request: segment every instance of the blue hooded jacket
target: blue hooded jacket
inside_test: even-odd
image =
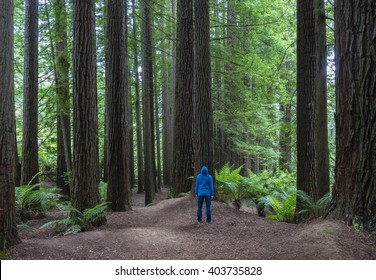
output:
[[[208,170],[206,166],[203,166],[201,170],[201,174],[198,175],[196,179],[195,192],[196,196],[213,196],[214,194],[214,188],[212,176],[208,173]]]

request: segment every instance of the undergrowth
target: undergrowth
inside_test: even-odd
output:
[[[64,226],[67,227],[63,234],[66,235],[73,234],[78,232],[87,230],[94,226],[98,226],[102,224],[105,220],[105,213],[104,213],[108,206],[109,202],[103,202],[91,208],[87,209],[82,212],[77,209],[70,204],[63,204],[59,206],[60,210],[66,212],[66,217],[62,219],[54,220],[46,223],[39,228],[42,229],[48,227],[54,227],[56,228]]]
[[[315,203],[307,194],[302,191],[297,191],[296,184],[296,174],[278,170],[277,172],[264,171],[259,174],[254,174],[251,170],[247,170],[248,176],[242,176],[241,173],[243,166],[236,168],[232,168],[229,164],[225,164],[221,170],[215,172],[215,175],[218,191],[219,200],[223,202],[231,201],[236,205],[239,210],[242,206],[242,202],[250,199],[257,208],[258,215],[266,217],[267,219],[288,222],[294,222],[297,196],[302,205],[299,209],[303,209],[298,213],[304,213],[306,217],[318,217],[323,215],[330,201],[330,195],[329,193]]]

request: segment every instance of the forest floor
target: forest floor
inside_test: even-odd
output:
[[[64,236],[54,228],[38,229],[45,222],[64,216],[61,212],[55,211],[49,212],[44,218],[27,221],[33,229],[33,233],[24,228],[19,230],[22,243],[12,247],[8,251],[10,259],[35,259],[39,260],[54,259],[95,259],[99,260],[136,259],[257,259],[261,260],[278,259],[376,259],[376,236],[356,231],[345,223],[341,221],[317,219],[308,223],[294,224],[272,221],[260,217],[256,214],[237,210],[227,204],[214,201],[212,205],[213,225],[195,224],[197,200],[189,196],[167,200],[167,191],[163,190],[157,197],[155,206],[143,207],[144,196],[139,194],[133,196],[133,210],[120,213],[106,213],[107,223],[100,227],[90,231]]]

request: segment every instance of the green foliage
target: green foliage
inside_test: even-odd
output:
[[[0,250],[0,260],[10,260],[10,257],[6,254],[5,250]]]
[[[31,228],[29,225],[25,224],[18,224],[17,227],[17,229],[25,229],[31,232],[33,232],[32,226]]]
[[[102,180],[99,184],[99,188],[100,202],[102,203],[107,201],[107,190],[108,184],[106,182],[102,182]]]
[[[331,200],[331,196],[330,191],[326,194],[316,202],[313,201],[311,197],[304,192],[305,191],[298,190],[297,192],[298,200],[297,198],[300,207],[301,211],[299,211],[299,214],[303,214],[307,216],[308,217],[314,218],[323,216]]]
[[[63,196],[59,194],[60,190],[59,188],[45,188],[40,185],[42,184],[37,184],[30,186],[31,185],[21,186],[16,188],[16,208],[23,211],[29,211],[36,212],[41,214],[45,214],[49,210],[53,208],[58,206],[59,202],[62,197]]]
[[[273,220],[288,222],[293,222],[294,220],[296,204],[296,189],[290,188],[287,192],[285,191],[280,192],[276,190],[273,194],[267,195],[259,199],[257,206],[258,210],[262,212],[268,219]]]
[[[218,193],[220,201],[227,201],[232,200],[240,209],[240,204],[242,199],[249,197],[249,192],[247,186],[246,181],[244,177],[239,174],[243,166],[241,166],[233,170],[231,168],[229,164],[225,164],[219,172],[215,171],[215,176],[217,183]]]
[[[44,224],[39,228],[42,229],[48,227],[59,227],[64,226],[67,228],[63,234],[65,235],[74,234],[78,232],[86,230],[93,226],[99,226],[105,219],[105,213],[104,213],[108,206],[109,202],[105,202],[97,205],[92,208],[87,209],[82,212],[77,209],[70,204],[60,206],[61,210],[66,212],[66,217],[58,220],[54,220]]]
[[[296,201],[296,177],[295,173],[289,173],[282,171],[277,171],[273,173],[265,171],[257,175],[248,170],[249,177],[245,177],[239,174],[243,166],[233,170],[227,163],[220,171],[215,173],[219,197],[220,201],[233,201],[240,207],[242,199],[250,199],[255,203],[260,216],[266,216],[268,219],[289,222],[293,222],[295,213]]]

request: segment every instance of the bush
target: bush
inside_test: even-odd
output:
[[[250,197],[250,195],[247,182],[244,177],[239,174],[243,166],[241,166],[236,169],[232,170],[229,164],[225,164],[219,172],[215,171],[215,176],[218,190],[219,200],[225,202],[230,201],[234,202],[239,210],[241,206],[241,200]]]
[[[303,209],[298,214],[302,214],[306,217],[311,218],[315,218],[323,216],[331,200],[331,196],[330,191],[326,194],[316,202],[313,201],[312,198],[303,191],[299,190],[298,192],[297,190],[298,199],[298,203],[300,203],[300,209]]]
[[[286,191],[281,191],[283,192],[276,191],[272,194],[270,194],[260,198],[257,204],[257,207],[259,215],[266,216],[267,219],[288,222],[293,222],[294,220],[296,204],[296,188],[290,188]]]
[[[66,212],[66,218],[58,220],[54,220],[44,224],[39,228],[42,229],[48,227],[57,227],[66,226],[67,228],[63,234],[66,235],[73,234],[78,232],[87,230],[93,226],[98,226],[102,224],[105,219],[105,215],[104,213],[108,206],[109,202],[105,202],[97,205],[92,208],[87,209],[82,212],[77,209],[70,204],[62,205],[59,207],[61,210]]]
[[[21,186],[16,188],[16,209],[20,211],[29,211],[44,215],[47,211],[58,206],[59,203],[62,198],[62,194],[59,194],[60,190],[59,188],[45,188],[40,185],[42,184],[36,184],[34,185],[29,185]]]

